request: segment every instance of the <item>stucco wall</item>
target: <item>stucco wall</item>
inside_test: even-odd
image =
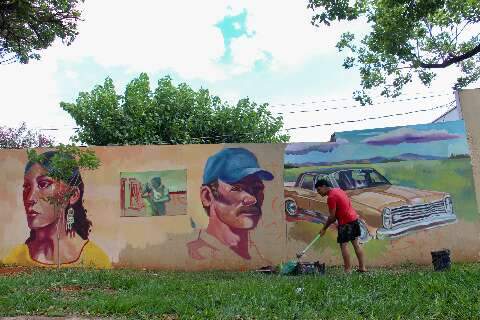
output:
[[[316,219],[288,216],[285,210],[285,195],[289,187],[302,172],[340,165],[361,168],[372,166],[390,180],[393,189],[364,189],[348,193],[363,219],[366,210],[371,217],[365,221],[371,237],[364,245],[368,265],[394,265],[408,262],[426,264],[431,262],[430,252],[444,248],[451,249],[453,261],[478,261],[480,250],[480,221],[475,198],[474,181],[478,201],[480,186],[479,172],[480,128],[474,116],[478,96],[477,92],[461,96],[467,127],[466,132],[463,121],[428,125],[377,129],[339,133],[336,142],[299,144],[265,144],[97,147],[92,148],[103,163],[98,170],[82,172],[84,187],[83,203],[92,226],[87,240],[82,240],[74,230],[65,231],[65,240],[60,247],[66,267],[93,263],[97,267],[125,267],[179,270],[243,270],[276,264],[291,259],[311,241],[322,226]],[[44,169],[36,167],[38,176],[31,167],[25,172],[27,157],[25,150],[0,150],[0,210],[0,260],[5,263],[55,266],[55,257],[49,250],[54,244],[36,237],[25,245],[31,230],[43,230],[36,219],[48,216],[48,206],[39,206],[40,198],[33,199],[31,187],[44,189],[38,180]],[[411,231],[391,239],[376,239],[377,232],[382,226],[382,208],[403,203],[413,206],[443,199],[448,194],[452,197],[456,216],[454,223],[431,225],[429,218],[414,226]],[[336,238],[336,230],[333,226],[305,257],[307,261],[319,260],[330,265],[341,265],[342,261]],[[205,180],[216,176],[229,183],[202,185]],[[163,190],[171,196],[166,205],[157,205]],[[151,190],[159,177],[166,189]],[[472,150],[473,177],[465,131]],[[319,197],[312,189],[312,203]],[[314,208],[314,216],[326,211]],[[425,215],[430,216],[434,209],[426,209]]]
[[[470,147],[472,160],[473,173],[475,184],[476,196],[480,209],[480,89],[468,89],[466,90],[460,90],[458,94],[462,113],[467,131],[467,138]]]
[[[285,256],[285,229],[282,198],[283,188],[283,145],[269,145],[257,144],[240,146],[256,155],[260,167],[272,173],[275,178],[271,181],[264,181],[265,187],[261,218],[255,228],[251,230],[244,253],[251,254],[250,260],[241,258],[226,247],[219,250],[204,250],[204,259],[193,259],[189,253],[187,244],[198,239],[200,229],[208,227],[209,219],[200,201],[200,191],[205,164],[208,158],[224,148],[234,148],[235,145],[146,146],[114,147],[93,147],[103,164],[97,171],[82,173],[85,186],[84,203],[88,217],[93,222],[89,239],[106,253],[113,267],[140,267],[193,270],[204,269],[240,269],[253,268],[271,263],[277,263]],[[121,217],[120,200],[120,172],[146,172],[163,170],[186,170],[187,211],[184,215],[135,217]],[[0,213],[3,222],[0,226],[0,257],[8,256],[12,249],[25,242],[29,233],[24,207],[22,201],[22,188],[24,171],[27,158],[25,150],[0,150],[0,179],[5,182],[0,185]]]

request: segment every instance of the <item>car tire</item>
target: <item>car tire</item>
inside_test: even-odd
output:
[[[297,214],[298,207],[295,201],[291,199],[287,199],[285,202],[285,213],[290,216],[296,216]]]

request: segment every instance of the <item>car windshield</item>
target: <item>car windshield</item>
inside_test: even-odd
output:
[[[334,177],[338,184],[341,189],[346,190],[351,190],[363,188],[374,187],[382,185],[390,185],[390,182],[378,172],[372,169],[351,169],[349,170],[342,170],[334,173]]]

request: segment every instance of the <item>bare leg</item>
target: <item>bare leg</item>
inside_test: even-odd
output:
[[[344,243],[342,243],[340,244],[342,256],[344,261],[344,271],[346,272],[350,272],[351,270],[351,265],[349,252],[348,247],[348,242]]]
[[[352,241],[352,243],[359,263],[359,271],[366,271],[365,264],[365,259],[363,250],[359,242],[358,238]]]

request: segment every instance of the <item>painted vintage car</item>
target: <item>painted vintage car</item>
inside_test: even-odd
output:
[[[332,187],[340,188],[347,192],[352,202],[353,206],[359,214],[362,233],[360,240],[365,242],[372,238],[383,239],[394,239],[416,231],[437,227],[457,222],[451,196],[444,192],[431,191],[393,185],[383,176],[373,168],[329,168],[320,170],[305,172],[299,175],[295,183],[291,186],[286,185],[284,191],[287,220],[292,221],[304,220],[324,224],[328,216],[327,197],[322,197],[316,192],[314,185],[318,179],[326,179]]]

